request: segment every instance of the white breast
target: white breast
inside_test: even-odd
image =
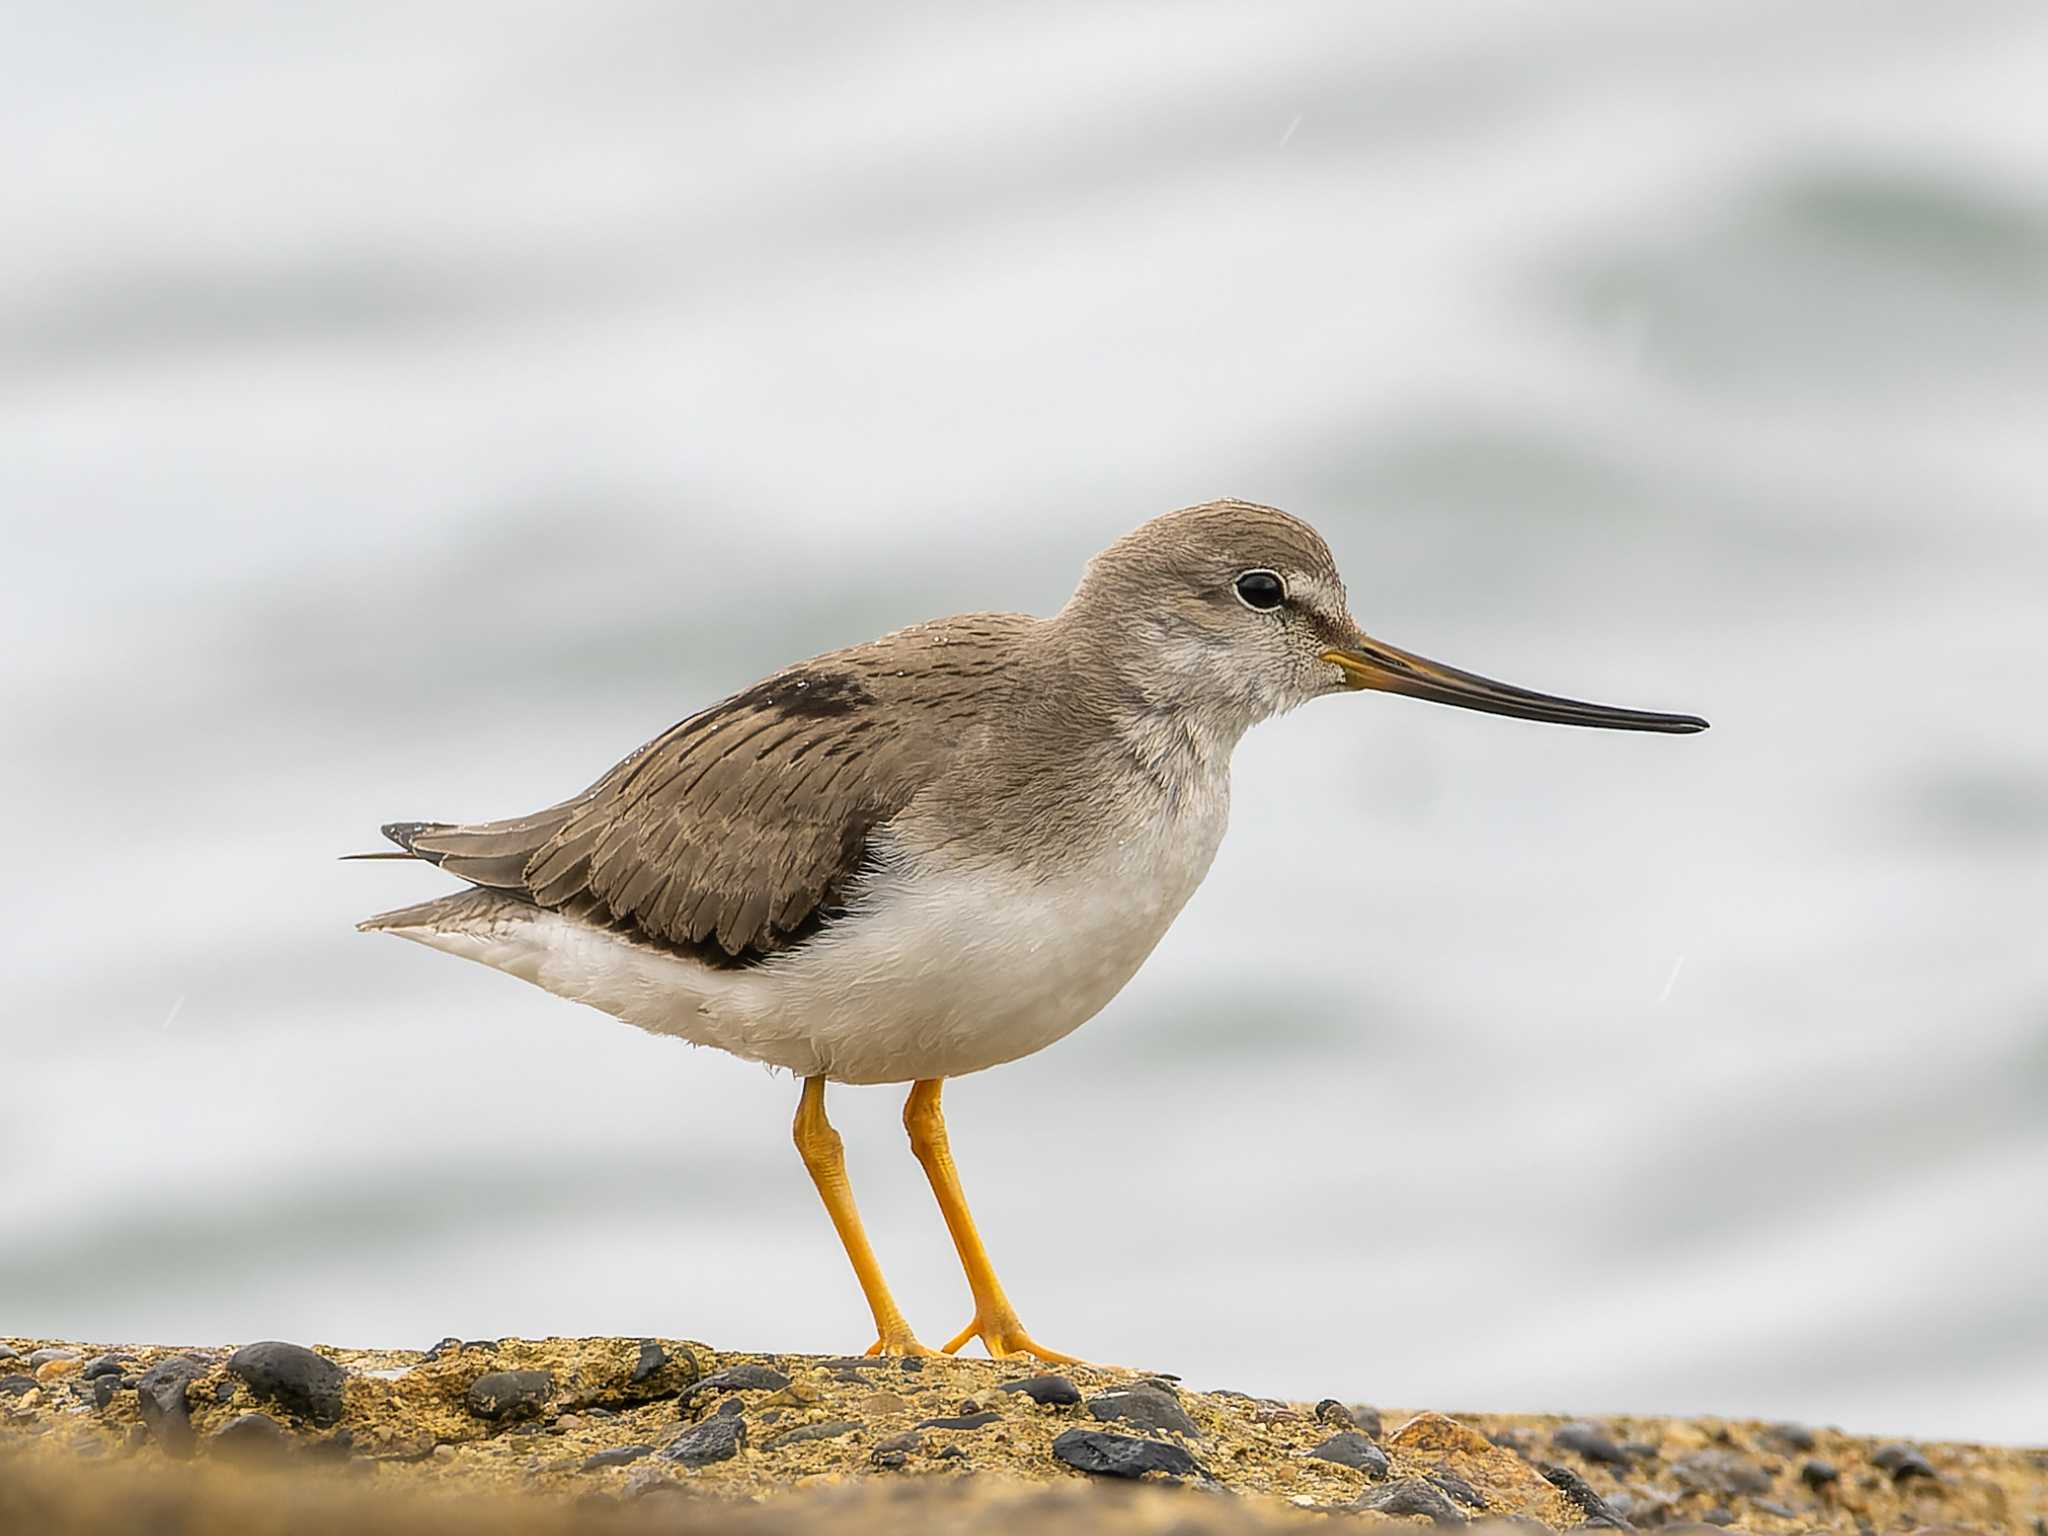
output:
[[[1038,1051],[1093,1017],[1135,973],[1208,871],[1228,818],[1228,778],[1220,773],[1078,867],[1049,876],[1025,864],[955,859],[883,846],[883,875],[847,915],[801,946],[750,968],[721,970],[562,918],[555,913],[482,892],[462,921],[393,932],[508,972],[640,1027],[810,1075],[851,1083],[898,1082],[973,1072]]]

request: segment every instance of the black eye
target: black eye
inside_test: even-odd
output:
[[[1241,574],[1234,583],[1236,594],[1248,607],[1262,611],[1271,610],[1281,605],[1287,597],[1285,582],[1276,572],[1264,569],[1255,569]]]

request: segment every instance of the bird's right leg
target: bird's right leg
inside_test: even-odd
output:
[[[806,1078],[793,1127],[793,1140],[835,1227],[873,1314],[879,1340],[868,1352],[895,1355],[932,1355],[937,1353],[918,1342],[890,1292],[861,1222],[846,1174],[842,1139],[826,1118],[824,1103],[825,1080],[822,1075]]]

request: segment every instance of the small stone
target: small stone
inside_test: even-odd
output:
[[[1063,1407],[1079,1405],[1082,1401],[1082,1395],[1074,1382],[1064,1375],[1047,1374],[1001,1383],[995,1390],[1002,1392],[1020,1392],[1042,1406]]]
[[[250,1344],[235,1351],[226,1363],[229,1371],[247,1384],[254,1396],[271,1401],[325,1428],[334,1425],[342,1415],[345,1373],[341,1367],[304,1346],[273,1340]]]
[[[920,1422],[915,1428],[922,1429],[974,1430],[998,1421],[1001,1415],[991,1410],[963,1415],[931,1418]]]
[[[127,1361],[126,1357],[114,1352],[109,1352],[97,1356],[83,1367],[81,1374],[83,1379],[94,1380],[106,1376],[119,1376],[125,1372]]]
[[[105,1410],[122,1387],[122,1379],[117,1375],[103,1375],[89,1379],[89,1390],[94,1407],[98,1410]]]
[[[913,1356],[907,1356],[900,1359],[899,1366],[901,1371],[914,1374],[922,1372],[925,1368],[925,1361],[921,1358]]]
[[[756,1390],[776,1391],[789,1386],[791,1378],[787,1374],[772,1367],[756,1363],[742,1363],[725,1368],[701,1379],[681,1393],[680,1402],[685,1408],[701,1396]]]
[[[73,1348],[52,1346],[37,1349],[28,1356],[27,1363],[33,1369],[58,1361],[76,1361],[79,1357],[79,1352]]]
[[[273,1419],[261,1413],[248,1413],[234,1418],[212,1434],[207,1442],[209,1454],[225,1458],[245,1466],[276,1464],[286,1458],[295,1449],[295,1442],[287,1430]]]
[[[1808,1487],[1817,1491],[1838,1480],[1840,1476],[1839,1469],[1829,1461],[1819,1458],[1808,1458],[1800,1469],[1800,1478]]]
[[[473,1415],[491,1422],[513,1423],[538,1418],[554,1389],[552,1373],[538,1370],[490,1371],[477,1378],[465,1392],[465,1405]]]
[[[659,1371],[667,1364],[668,1358],[666,1351],[653,1339],[641,1339],[639,1343],[638,1354],[629,1379],[630,1384],[639,1384]]]
[[[746,1442],[747,1433],[744,1418],[720,1414],[706,1419],[674,1438],[658,1454],[662,1461],[682,1466],[697,1467],[729,1459],[737,1455]]]
[[[1552,1435],[1552,1443],[1556,1448],[1579,1456],[1588,1461],[1623,1468],[1630,1465],[1631,1459],[1607,1431],[1596,1425],[1585,1421],[1576,1421],[1562,1426]]]
[[[908,1456],[905,1451],[898,1449],[889,1449],[878,1447],[870,1455],[870,1464],[878,1470],[892,1471],[901,1469],[907,1464]]]
[[[860,1405],[862,1413],[869,1418],[880,1417],[904,1412],[911,1408],[909,1402],[898,1394],[887,1391],[877,1391],[866,1397]]]
[[[1351,1430],[1331,1436],[1308,1452],[1309,1457],[1365,1472],[1376,1478],[1387,1476],[1389,1463],[1385,1452],[1364,1434]]]
[[[1355,1428],[1355,1423],[1348,1409],[1338,1399],[1326,1398],[1319,1401],[1314,1408],[1314,1416],[1317,1421],[1347,1428]]]
[[[190,1382],[206,1369],[205,1363],[190,1357],[175,1357],[159,1363],[143,1373],[137,1380],[138,1407],[143,1427],[162,1444],[168,1454],[181,1458],[191,1456],[196,1444],[190,1420],[187,1394]]]
[[[792,1444],[835,1439],[857,1432],[863,1427],[858,1421],[842,1420],[800,1426],[787,1431],[765,1444],[763,1450],[770,1450]]]
[[[0,1396],[18,1396],[37,1390],[38,1384],[33,1376],[18,1373],[0,1377]]]
[[[1938,1476],[1935,1468],[1918,1449],[1901,1443],[1890,1443],[1879,1448],[1871,1457],[1872,1464],[1890,1473],[1897,1484],[1915,1477],[1934,1479]]]
[[[1797,1452],[1805,1452],[1813,1450],[1816,1444],[1816,1437],[1811,1429],[1801,1424],[1790,1422],[1781,1422],[1769,1425],[1763,1433],[1786,1449]]]
[[[1358,1498],[1351,1507],[1358,1510],[1397,1516],[1422,1516],[1441,1526],[1458,1526],[1466,1522],[1446,1494],[1423,1478],[1405,1477],[1369,1490]]]
[[[0,1363],[18,1359],[20,1354],[11,1346],[0,1342]]]
[[[729,1397],[722,1401],[714,1412],[714,1416],[738,1417],[744,1414],[745,1408],[744,1402],[739,1397]]]
[[[1773,1479],[1754,1461],[1734,1451],[1708,1450],[1682,1458],[1673,1464],[1673,1472],[1681,1484],[1692,1490],[1716,1493],[1723,1496],[1751,1496],[1769,1491]]]
[[[653,1453],[655,1448],[649,1444],[636,1443],[602,1450],[587,1457],[580,1463],[579,1470],[587,1472],[613,1467],[627,1465]]]
[[[1140,1383],[1129,1387],[1109,1389],[1087,1400],[1086,1407],[1096,1420],[1128,1423],[1144,1429],[1165,1431],[1192,1437],[1199,1434],[1198,1429],[1170,1392],[1155,1384]]]
[[[81,1363],[74,1355],[47,1360],[37,1367],[34,1374],[37,1381],[41,1383],[49,1383],[77,1373],[81,1368]]]
[[[1543,1477],[1581,1509],[1588,1524],[1627,1530],[1632,1528],[1626,1516],[1612,1506],[1576,1471],[1559,1465],[1542,1464],[1537,1468]]]
[[[1473,1510],[1484,1512],[1488,1507],[1486,1499],[1465,1479],[1450,1471],[1440,1469],[1425,1474],[1426,1479],[1459,1503]]]
[[[1167,1442],[1094,1430],[1071,1428],[1055,1438],[1050,1449],[1056,1460],[1090,1475],[1135,1479],[1156,1471],[1174,1477],[1207,1477],[1206,1472],[1183,1447]]]

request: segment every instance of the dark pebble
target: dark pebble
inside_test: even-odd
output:
[[[681,1393],[680,1402],[685,1407],[701,1396],[740,1391],[763,1390],[776,1391],[790,1385],[790,1377],[779,1369],[755,1363],[742,1363],[721,1370],[701,1379]]]
[[[1064,1375],[1049,1374],[1001,1383],[996,1390],[1004,1392],[1021,1392],[1040,1405],[1062,1407],[1078,1405],[1082,1400],[1082,1395],[1074,1382]]]
[[[922,1429],[974,1430],[997,1421],[1002,1416],[991,1410],[976,1413],[927,1419],[919,1423],[915,1428]]]
[[[1764,1432],[1767,1436],[1790,1451],[1807,1452],[1815,1449],[1816,1439],[1812,1430],[1803,1425],[1790,1422],[1782,1422],[1768,1426]]]
[[[1466,1521],[1445,1493],[1423,1478],[1407,1477],[1367,1491],[1351,1507],[1355,1509],[1397,1516],[1422,1516],[1441,1526],[1463,1525]]]
[[[33,1351],[28,1357],[28,1364],[34,1368],[57,1360],[74,1360],[78,1358],[78,1350],[64,1347],[44,1347]]]
[[[580,1465],[579,1470],[587,1472],[629,1464],[652,1453],[655,1448],[648,1444],[632,1444],[599,1451],[587,1457]]]
[[[959,1443],[953,1442],[941,1446],[935,1453],[935,1459],[950,1460],[964,1459],[967,1453]]]
[[[213,1392],[215,1403],[224,1404],[232,1400],[238,1388],[237,1383],[229,1380],[224,1380],[216,1384]]]
[[[1594,1424],[1578,1421],[1561,1426],[1552,1436],[1552,1443],[1556,1448],[1579,1456],[1588,1461],[1618,1467],[1630,1466],[1630,1457],[1605,1430]]]
[[[839,1438],[857,1431],[863,1427],[859,1421],[831,1421],[797,1427],[778,1436],[767,1444],[763,1449],[774,1449],[786,1445]]]
[[[629,1379],[630,1384],[639,1384],[661,1370],[668,1360],[667,1352],[653,1339],[644,1339],[639,1342],[638,1355]]]
[[[465,1393],[465,1404],[471,1414],[488,1421],[511,1423],[538,1418],[554,1388],[550,1372],[533,1370],[487,1372],[475,1380]]]
[[[196,1444],[190,1421],[187,1392],[191,1380],[206,1369],[204,1362],[188,1357],[174,1357],[152,1367],[137,1379],[138,1406],[143,1427],[162,1444],[168,1454],[181,1458],[190,1456]]]
[[[0,1396],[19,1396],[36,1389],[39,1385],[33,1376],[22,1374],[0,1376]]]
[[[255,1412],[235,1417],[210,1436],[208,1442],[209,1454],[226,1458],[243,1465],[274,1464],[286,1458],[294,1448],[294,1442],[288,1431],[267,1415]]]
[[[1088,1399],[1086,1406],[1096,1420],[1124,1422],[1145,1429],[1165,1431],[1192,1437],[1198,1434],[1197,1427],[1168,1391],[1146,1382],[1123,1388],[1113,1388]]]
[[[105,1410],[122,1387],[122,1379],[117,1375],[103,1375],[92,1379],[89,1384],[90,1395],[95,1409]]]
[[[921,1373],[925,1368],[925,1361],[921,1358],[914,1356],[905,1356],[899,1360],[899,1366],[902,1371],[910,1373]]]
[[[124,1373],[127,1363],[126,1358],[116,1353],[109,1352],[96,1357],[84,1366],[80,1374],[83,1380],[93,1380],[106,1376],[119,1376]]]
[[[1838,1480],[1840,1476],[1839,1469],[1824,1459],[1810,1458],[1801,1466],[1800,1478],[1806,1485],[1816,1491]]]
[[[1186,1450],[1172,1443],[1079,1428],[1069,1429],[1054,1439],[1051,1449],[1055,1459],[1080,1471],[1094,1475],[1136,1479],[1154,1471],[1176,1477],[1206,1477],[1206,1473]]]
[[[922,1444],[922,1437],[915,1429],[902,1432],[879,1443],[875,1449],[879,1452],[909,1452],[918,1450]]]
[[[0,1344],[0,1363],[20,1358],[18,1352],[11,1346]]]
[[[324,1427],[334,1425],[342,1415],[345,1374],[341,1367],[303,1346],[276,1340],[253,1343],[235,1351],[226,1363],[230,1372],[243,1380],[257,1397],[276,1402],[289,1411]]]
[[[661,1460],[684,1466],[701,1466],[733,1458],[746,1443],[746,1426],[743,1418],[716,1414],[676,1436],[658,1454]]]
[[[744,1414],[745,1404],[739,1397],[729,1397],[720,1403],[715,1412],[715,1416],[738,1416]]]
[[[870,1454],[870,1465],[879,1470],[900,1470],[907,1464],[908,1456],[904,1450],[878,1448]]]
[[[1487,1501],[1466,1480],[1453,1473],[1441,1470],[1425,1474],[1428,1480],[1459,1503],[1471,1509],[1483,1512],[1487,1509]]]
[[[1389,1470],[1389,1462],[1385,1452],[1364,1434],[1351,1430],[1331,1436],[1308,1452],[1309,1457],[1363,1471],[1374,1477],[1384,1477]]]
[[[1772,1485],[1771,1477],[1753,1460],[1732,1451],[1710,1450],[1684,1457],[1673,1464],[1673,1473],[1681,1484],[1692,1490],[1710,1492],[1726,1496],[1750,1496],[1768,1491]]]
[[[1542,1476],[1582,1510],[1589,1524],[1627,1530],[1632,1528],[1625,1516],[1614,1508],[1573,1469],[1553,1464],[1539,1464],[1538,1469]]]
[[[1879,1448],[1871,1457],[1872,1464],[1890,1473],[1895,1482],[1904,1482],[1915,1477],[1934,1479],[1939,1474],[1919,1449],[1900,1443],[1892,1443]]]

